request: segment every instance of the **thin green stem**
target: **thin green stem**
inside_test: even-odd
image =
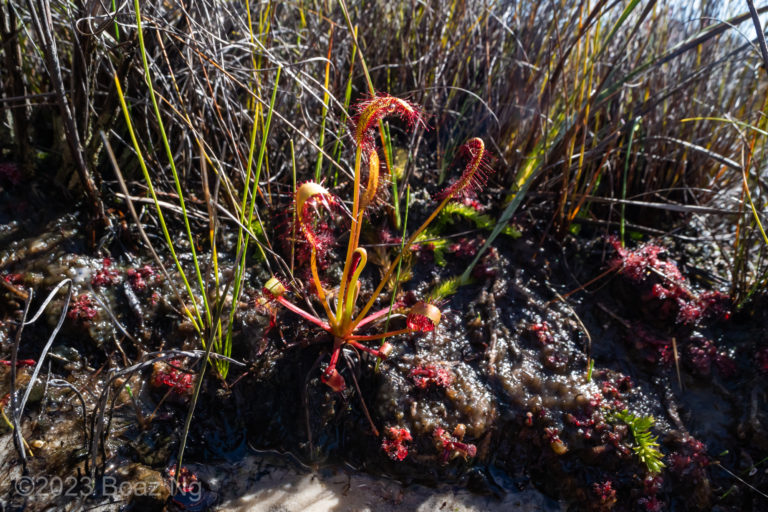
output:
[[[159,108],[147,59],[143,35],[139,0],[133,0],[136,13],[137,31],[141,57],[145,79],[149,92],[158,126],[171,170],[180,206],[194,266],[199,288],[202,298],[206,315],[206,320],[210,325],[211,315],[208,299],[205,293],[205,288],[195,246],[195,241],[192,233],[179,176],[176,168],[175,162]]]
[[[280,75],[281,67],[278,67],[266,122],[263,126],[262,137],[250,199],[250,208],[247,208],[248,186],[251,174],[255,144],[255,135],[257,130],[258,108],[256,112],[251,135],[246,180],[244,184],[243,197],[241,204],[241,215],[237,247],[242,247],[242,253],[236,271],[233,295],[233,306],[230,311],[226,337],[228,344],[231,342],[235,311],[241,293],[242,281],[245,269],[247,251],[250,237],[244,237],[243,226],[250,228],[252,225],[261,171],[276,98]],[[245,222],[245,211],[249,209],[247,224]],[[264,257],[263,249],[257,244]]]
[[[181,277],[194,308],[195,316],[189,315],[197,332],[200,333],[204,324],[203,320],[190,284],[176,253],[173,242],[167,227],[162,210],[158,199],[144,158],[132,124],[131,118],[119,80],[115,72],[113,76],[118,96],[132,143],[138,157],[140,166],[146,183],[156,209],[162,231],[175,265]],[[185,304],[184,309],[188,312]]]

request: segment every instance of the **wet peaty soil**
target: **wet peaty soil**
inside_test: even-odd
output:
[[[227,381],[207,375],[188,437],[180,488],[172,485],[180,438],[202,352],[193,329],[180,308],[171,284],[180,284],[174,271],[166,278],[128,231],[116,233],[95,249],[80,218],[70,215],[24,223],[6,216],[0,230],[0,268],[4,285],[0,293],[1,390],[10,416],[11,358],[28,289],[34,290],[30,318],[57,283],[71,279],[72,296],[19,423],[29,449],[25,471],[9,426],[3,427],[0,494],[12,510],[74,509],[299,510],[312,506],[339,510],[434,509],[479,510],[764,510],[768,504],[765,374],[768,369],[768,341],[762,297],[736,309],[725,294],[726,284],[700,278],[716,272],[714,254],[679,239],[651,240],[624,247],[599,232],[555,244],[535,224],[519,226],[521,237],[503,237],[480,263],[473,281],[442,304],[442,322],[434,332],[393,338],[394,354],[378,366],[369,355],[346,349],[339,369],[349,386],[340,394],[319,381],[333,340],[286,310],[260,308],[261,287],[269,275],[255,259],[235,321],[235,340]],[[401,298],[413,302],[464,269],[479,246],[477,233],[452,239],[439,262],[428,242],[413,253]],[[65,305],[67,284],[19,339],[16,389],[25,389]],[[645,439],[637,421],[651,419]],[[404,319],[395,316],[390,327],[398,328]],[[226,242],[219,256],[227,262]]]

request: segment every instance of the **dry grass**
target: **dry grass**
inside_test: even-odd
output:
[[[408,157],[399,187],[400,201],[409,180],[442,180],[456,148],[471,135],[482,134],[498,158],[496,182],[510,194],[535,179],[525,201],[551,204],[552,229],[561,232],[594,223],[625,234],[630,225],[667,230],[681,226],[691,215],[704,215],[708,225],[731,238],[720,243],[733,262],[730,277],[736,298],[744,299],[766,281],[766,247],[757,224],[765,204],[764,175],[766,79],[755,46],[729,27],[750,27],[748,14],[722,22],[717,1],[702,2],[698,8],[682,7],[679,2],[472,2],[444,0],[436,3],[380,2],[348,5],[375,88],[421,103],[432,116],[429,129],[408,136],[392,125],[394,145],[407,149]],[[349,173],[348,105],[368,92],[350,32],[336,2],[229,3],[207,0],[194,2],[144,2],[142,8],[148,62],[172,153],[190,208],[207,219],[219,206],[241,219],[244,205],[254,205],[255,216],[285,202],[292,191],[294,170],[299,181],[315,175],[336,182],[340,173]],[[112,73],[123,83],[140,144],[162,198],[174,202],[174,186],[139,59],[132,3],[121,3],[113,19],[94,1],[92,10],[58,2],[51,4],[52,26],[36,29],[33,18],[44,14],[44,2],[14,0],[3,4],[3,62],[21,57],[20,68],[5,65],[0,73],[3,101],[3,156],[34,167],[36,146],[61,160],[64,169],[79,169],[79,188],[87,191],[90,178],[102,199],[115,189],[97,131],[108,131],[134,195],[145,194],[136,158],[118,108]],[[249,191],[258,154],[278,67],[282,72],[256,196]],[[66,96],[58,97],[50,64],[57,59]],[[217,231],[220,220],[196,226],[203,232]],[[59,187],[73,189],[65,172],[59,174]],[[74,129],[81,146],[62,144],[64,133],[71,142]],[[267,256],[273,266],[288,268],[274,253]],[[53,115],[53,136],[44,122]]]

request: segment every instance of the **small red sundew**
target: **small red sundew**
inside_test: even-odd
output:
[[[621,393],[615,384],[609,381],[606,381],[601,384],[601,389],[600,389],[604,399],[606,400],[608,404],[611,404],[618,409],[622,409],[624,407],[624,403],[621,397]]]
[[[136,291],[144,291],[147,287],[147,280],[156,275],[154,270],[150,265],[145,265],[137,269],[129,268],[126,272],[126,274],[132,287]]]
[[[112,260],[109,258],[103,258],[102,263],[102,268],[95,273],[92,278],[91,281],[92,286],[96,288],[112,286],[118,283],[120,279],[119,276],[119,272],[115,269],[111,268],[112,264]]]
[[[372,130],[378,121],[389,115],[395,115],[403,119],[411,130],[416,125],[426,126],[419,107],[405,100],[377,92],[373,97],[359,102],[353,109],[358,113],[352,120],[354,128],[354,136],[357,146],[367,151],[374,151],[374,138]]]
[[[414,382],[417,388],[425,389],[430,385],[446,388],[452,384],[454,378],[452,373],[448,369],[434,365],[429,364],[412,369],[409,373],[409,376]]]
[[[719,291],[704,291],[698,295],[695,302],[701,312],[701,316],[707,319],[726,321],[730,320],[732,301],[730,296]]]
[[[697,343],[688,346],[688,361],[698,375],[703,376],[709,376],[711,372],[711,366],[713,361],[717,354],[717,348],[712,341],[704,339],[699,339]]]
[[[706,453],[706,445],[691,436],[683,436],[678,450],[669,455],[669,469],[674,475],[680,479],[688,479],[692,481],[700,481],[706,478],[706,473],[705,469],[709,464],[709,458]]]
[[[397,461],[402,461],[408,456],[408,449],[405,443],[412,441],[412,437],[407,428],[389,427],[385,432],[385,438],[382,442],[381,447],[384,452],[388,455],[390,459]]]
[[[87,324],[96,317],[97,313],[92,298],[87,294],[81,294],[71,303],[70,308],[67,314],[68,318],[84,325]]]
[[[621,242],[612,236],[609,240],[617,253],[617,257],[612,264],[619,269],[621,274],[637,282],[642,282],[654,271],[659,273],[673,283],[680,283],[685,279],[674,262],[663,259],[659,256],[665,254],[665,249],[660,246],[649,244],[644,245],[632,250],[622,247]]]
[[[441,452],[441,461],[444,465],[450,460],[462,456],[465,460],[476,456],[477,450],[475,445],[461,442],[464,429],[463,425],[458,425],[454,433],[459,435],[452,435],[447,431],[441,428],[437,428],[433,434],[436,448]]]
[[[485,148],[484,142],[479,138],[473,138],[466,142],[459,151],[459,157],[468,159],[468,162],[461,176],[443,191],[435,196],[437,200],[443,200],[449,197],[460,200],[471,198],[484,187],[493,170],[490,166],[488,154]]]
[[[531,324],[529,329],[531,333],[533,333],[541,345],[548,345],[554,343],[554,337],[551,332],[549,325],[545,322]]]
[[[189,373],[179,370],[173,366],[181,366],[181,362],[177,361],[171,361],[170,364],[159,362],[154,364],[151,380],[151,385],[156,388],[171,388],[174,393],[178,395],[185,395],[191,393],[194,382],[195,374]]]
[[[471,239],[462,237],[455,243],[451,244],[448,248],[449,252],[460,258],[468,259],[474,257],[479,249],[482,242],[480,239]]]
[[[609,510],[617,503],[616,490],[612,488],[612,483],[609,479],[604,482],[600,483],[597,482],[593,484],[592,489],[594,495],[598,498],[599,502],[598,508],[601,510]]]
[[[706,291],[696,294],[687,287],[686,280],[675,263],[663,257],[664,248],[649,243],[632,250],[624,248],[614,236],[609,239],[617,254],[612,263],[613,267],[621,274],[636,284],[646,287],[640,292],[643,302],[654,303],[654,316],[666,318],[671,316],[678,325],[695,326],[704,321],[726,321],[730,319],[731,300],[728,295],[718,291]]]

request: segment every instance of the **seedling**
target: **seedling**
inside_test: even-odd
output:
[[[312,181],[304,183],[296,190],[294,205],[297,230],[309,245],[311,277],[314,297],[322,306],[326,318],[321,318],[301,308],[287,298],[287,288],[276,276],[269,279],[263,288],[265,292],[284,307],[329,333],[334,339],[333,350],[328,364],[322,374],[321,380],[335,391],[343,391],[347,385],[336,367],[343,347],[352,347],[382,359],[388,357],[394,348],[386,341],[377,349],[368,347],[360,342],[378,340],[408,333],[433,331],[441,321],[440,307],[428,301],[420,301],[404,312],[403,305],[397,302],[372,313],[371,309],[392,277],[404,254],[452,199],[469,196],[481,189],[491,171],[487,163],[487,153],[483,141],[478,138],[471,139],[462,147],[461,152],[467,163],[461,177],[436,197],[440,202],[433,212],[411,235],[396,258],[391,261],[378,285],[362,307],[356,307],[361,288],[360,276],[367,263],[367,250],[360,246],[360,234],[366,209],[374,202],[379,186],[379,160],[373,130],[384,117],[394,114],[405,120],[410,127],[423,123],[421,112],[411,103],[389,95],[376,95],[357,106],[357,115],[353,121],[356,148],[354,170],[353,204],[351,212],[351,225],[341,281],[334,287],[328,288],[322,283],[318,270],[318,257],[326,251],[332,239],[328,226],[321,219],[320,210],[340,207],[341,202],[322,185]],[[376,334],[360,334],[361,329],[401,311],[406,314],[406,327]],[[367,180],[363,189],[363,161],[367,166]]]

